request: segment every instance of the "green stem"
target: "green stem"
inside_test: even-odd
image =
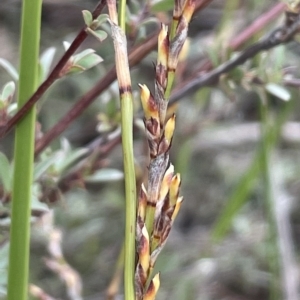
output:
[[[164,96],[167,102],[168,100],[169,102],[169,100],[171,93],[172,88],[175,76],[175,74],[173,70],[168,70],[167,79],[167,85],[166,90]]]
[[[135,298],[134,283],[135,257],[135,239],[136,217],[136,189],[135,174],[133,154],[133,130],[132,123],[133,117],[132,96],[124,95],[121,99],[121,116],[122,136],[123,158],[124,163],[125,185],[126,206],[125,237],[125,252],[124,275],[124,280],[125,300],[132,300]]]
[[[26,300],[28,297],[28,280],[29,258],[30,220],[31,202],[31,191],[33,171],[34,141],[36,110],[33,107],[30,112],[16,125],[14,161],[14,172],[12,198],[12,209],[10,239],[9,273],[8,280],[8,300]],[[18,107],[22,106],[35,90],[38,78],[38,65],[41,11],[42,0],[30,1],[32,0],[23,0],[21,36],[20,57],[20,66],[18,100]]]
[[[261,91],[260,94],[262,100],[260,105],[261,119],[262,143],[262,152],[261,161],[262,173],[264,185],[264,192],[265,204],[269,228],[268,233],[268,240],[267,255],[272,276],[270,290],[270,299],[275,300],[280,299],[280,292],[278,288],[277,280],[279,273],[279,252],[277,240],[277,233],[275,217],[274,212],[273,188],[273,184],[271,178],[271,170],[272,144],[270,140],[270,136],[269,132],[271,128],[270,129],[268,107],[268,98],[265,91]]]
[[[119,10],[118,15],[119,21],[118,19],[119,23],[119,25],[123,30],[125,34],[126,31],[126,21],[125,23],[126,19],[126,0],[121,0],[119,3]]]
[[[131,300],[135,299],[134,279],[135,265],[135,255],[136,251],[135,246],[136,211],[136,186],[134,162],[133,147],[133,100],[131,92],[128,91],[121,94],[121,118],[122,136],[123,158],[124,163],[125,185],[126,206],[125,217],[125,251],[124,272],[124,288],[125,300]],[[119,3],[119,20],[121,29],[125,32],[126,0],[121,0]],[[130,75],[128,69],[128,76],[130,81]]]

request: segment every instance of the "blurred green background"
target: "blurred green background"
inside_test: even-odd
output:
[[[299,77],[299,43],[295,41],[260,54],[222,78],[219,83],[183,97],[176,108],[177,120],[171,155],[176,172],[181,173],[184,202],[167,244],[157,263],[157,269],[161,271],[161,286],[157,299],[192,300],[225,300],[299,299],[299,254],[300,238],[299,189],[300,143],[299,87],[289,87],[286,79]],[[124,234],[124,194],[123,183],[118,171],[122,171],[122,158],[121,145],[101,156],[98,162],[104,171],[102,180],[95,178],[65,189],[50,176],[42,180],[53,179],[54,203],[49,203],[51,211],[33,219],[32,232],[30,282],[40,287],[55,299],[73,299],[68,286],[48,267],[45,258],[49,257],[49,226],[59,229],[62,236],[60,243],[64,258],[81,276],[83,288],[82,300],[106,299],[105,293],[115,269]],[[195,15],[191,22],[188,55],[180,64],[176,81],[182,83],[208,56],[216,66],[233,56],[226,48],[230,40],[278,2],[274,1],[224,1],[212,0],[211,4]],[[49,90],[38,105],[41,128],[44,133],[67,113],[71,106],[109,70],[115,60],[110,36],[101,44],[90,36],[79,49],[93,48],[105,61],[88,71],[61,79]],[[63,141],[58,139],[50,146],[61,151],[65,160],[72,151],[77,151],[117,126],[119,120],[118,109],[118,88],[115,82],[63,133]],[[81,14],[82,9],[92,10],[98,1],[60,0],[44,0],[43,7],[41,50],[56,47],[55,62],[63,52],[62,41],[72,41],[84,23]],[[21,2],[16,0],[2,0],[0,4],[0,57],[10,61],[17,69]],[[130,13],[128,22],[129,48],[142,41],[171,16],[163,5],[148,15],[154,18],[142,25],[138,23],[139,11],[145,1],[128,1]],[[156,59],[156,52],[153,52],[131,71],[137,116],[139,107],[138,83],[145,83],[153,87],[153,63]],[[136,167],[140,181],[146,172],[147,156],[143,131],[137,127],[135,133],[135,151]],[[0,283],[5,291],[5,275],[7,252],[7,214],[3,213],[0,222],[3,240],[1,251]],[[248,41],[245,46],[254,42],[281,24],[285,18],[281,15]],[[0,143],[0,151],[12,158],[12,133]],[[2,67],[0,73],[0,87],[12,78]],[[281,92],[276,93],[270,82],[289,95],[290,101],[282,101]],[[248,80],[253,77],[261,79],[263,84],[258,85]],[[9,211],[9,204],[3,204],[3,212]],[[117,297],[122,300],[122,289]]]

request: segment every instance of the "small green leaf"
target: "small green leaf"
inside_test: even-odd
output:
[[[15,92],[15,83],[12,81],[11,81],[7,83],[3,88],[1,96],[1,100],[5,101],[7,103],[11,102],[13,96]]]
[[[11,188],[11,169],[10,164],[6,156],[1,152],[0,153],[0,182],[2,182],[3,186],[5,192],[10,192]]]
[[[93,21],[89,28],[92,30],[96,30],[99,26],[99,21],[96,19],[94,20]]]
[[[76,66],[82,67],[85,70],[89,69],[95,66],[103,61],[103,60],[99,55],[95,54],[91,54],[87,56],[86,56],[79,61],[77,62]]]
[[[291,99],[291,95],[289,91],[287,89],[280,85],[275,83],[269,83],[265,85],[265,89],[271,94],[275,96],[284,101],[288,101]]]
[[[82,12],[85,24],[89,27],[92,23],[93,22],[93,18],[91,12],[87,10],[83,10]]]
[[[42,212],[40,213],[44,213],[49,212],[49,208],[47,204],[40,201],[38,196],[40,193],[40,185],[36,183],[35,182],[32,187],[31,208],[32,210]]]
[[[107,33],[105,31],[101,30],[97,30],[95,31],[88,28],[88,32],[91,34],[97,39],[101,42],[105,40],[107,37]]]
[[[77,65],[73,65],[73,66],[69,68],[68,72],[65,73],[65,75],[78,74],[83,72],[84,71],[86,70],[82,67]]]
[[[71,166],[77,161],[82,158],[88,154],[90,150],[87,148],[79,148],[79,149],[69,152],[65,152],[62,158],[58,163],[56,167],[57,169],[58,174],[60,174],[66,170]]]
[[[4,59],[0,58],[0,66],[2,66],[8,73],[12,78],[14,81],[18,81],[19,77],[17,70],[16,70],[10,62]]]
[[[97,171],[92,175],[85,177],[85,181],[88,183],[92,183],[109,182],[122,180],[124,176],[123,174],[120,170],[108,168],[106,169],[102,169]]]
[[[97,18],[99,25],[99,26],[103,23],[107,22],[107,21],[109,18],[110,17],[106,14],[100,14]]]
[[[91,49],[87,49],[77,54],[73,57],[73,63],[75,64],[80,60],[86,56],[91,54],[96,52],[94,51],[96,50]]]
[[[56,50],[56,48],[55,47],[51,47],[47,49],[46,49],[41,56],[40,61],[40,79],[42,83],[47,77],[50,71],[50,70],[53,60]]]
[[[54,165],[57,160],[57,153],[54,153],[54,154],[38,163],[35,165],[33,177],[34,181],[38,180],[41,176],[42,175],[53,165]]]

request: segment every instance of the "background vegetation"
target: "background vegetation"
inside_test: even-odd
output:
[[[244,299],[284,299],[293,300],[299,297],[299,175],[300,158],[298,149],[300,141],[299,106],[299,43],[295,40],[249,56],[249,60],[196,89],[183,92],[173,110],[177,111],[177,122],[171,155],[177,172],[181,172],[184,202],[168,242],[156,266],[161,272],[161,287],[157,299]],[[106,292],[115,271],[124,233],[124,194],[122,168],[122,156],[118,129],[120,121],[118,84],[114,82],[106,88],[80,116],[36,158],[32,200],[32,223],[30,269],[31,294],[40,299],[47,294],[56,299],[107,299]],[[183,84],[205,76],[206,72],[219,66],[286,22],[283,5],[276,1],[212,1],[199,1],[208,4],[192,18],[189,35],[190,39],[177,72],[175,97],[183,88]],[[113,45],[110,36],[101,43],[90,35],[79,48],[77,54],[87,49],[94,49],[103,60],[93,57],[96,66],[81,73],[77,70],[55,82],[38,103],[37,143],[99,80],[107,75],[114,63]],[[84,24],[81,10],[92,10],[97,1],[60,1],[48,0],[43,2],[41,49],[43,56],[41,82],[64,52],[63,41],[72,42]],[[129,50],[148,40],[170,17],[170,1],[152,1],[148,11],[145,7],[146,1],[129,1],[127,26]],[[7,67],[6,60],[16,69],[18,65],[19,24],[21,8],[19,1],[2,1],[0,7],[0,54],[1,60],[0,87],[16,78],[11,67]],[[0,275],[1,292],[5,300],[11,179],[13,136],[10,132],[0,143],[1,206],[0,211],[1,238]],[[131,71],[135,111],[134,147],[137,179],[139,186],[147,165],[147,153],[141,119],[138,83],[145,83],[153,88],[153,63],[156,59],[156,51],[150,51]],[[241,44],[239,38],[248,30],[249,34]],[[108,25],[104,23],[101,28],[111,34]],[[0,114],[0,125],[5,124],[5,116]],[[5,88],[0,99],[5,99]],[[9,103],[12,115],[14,107]]]

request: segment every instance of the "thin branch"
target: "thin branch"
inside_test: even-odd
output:
[[[234,50],[238,48],[247,41],[253,36],[253,32],[258,32],[263,29],[266,25],[268,23],[272,20],[276,19],[284,10],[286,6],[285,3],[281,2],[277,4],[271,9],[263,14],[252,23],[251,26],[247,27],[243,32],[234,38],[233,39],[230,43],[229,47]]]
[[[92,89],[79,99],[65,116],[44,135],[41,139],[37,141],[35,151],[36,156],[54,139],[58,136],[93,102],[99,94],[101,94],[116,78],[116,71],[115,66],[107,72],[104,78],[98,81],[98,82]],[[147,41],[140,45],[134,48],[129,55],[129,61],[130,67],[132,67],[139,63],[146,55],[156,48],[157,42],[157,34],[153,34]]]
[[[236,67],[242,64],[259,53],[270,49],[281,44],[285,44],[291,41],[296,33],[299,31],[300,25],[300,16],[298,16],[293,23],[289,26],[285,25],[278,28],[273,31],[268,35],[260,41],[248,47],[236,56],[230,60],[224,63],[215,69],[199,77],[195,78],[173,93],[171,100],[172,103],[176,102],[183,97],[188,93],[191,93],[196,91],[200,88],[204,86],[208,86],[216,83],[221,75],[228,72],[232,70]]]
[[[11,118],[0,132],[0,138],[4,137],[28,112],[32,107],[43,95],[54,82],[56,80],[59,78],[61,70],[62,70],[70,58],[86,38],[88,35],[86,31],[86,25],[78,34],[68,49],[62,57],[49,75],[47,79],[42,83],[36,91],[14,116]],[[100,0],[98,4],[92,13],[94,19],[101,13],[106,3],[106,0]]]

